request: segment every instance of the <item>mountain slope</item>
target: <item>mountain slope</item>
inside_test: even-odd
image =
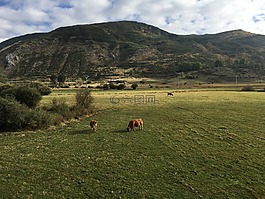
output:
[[[205,77],[228,81],[236,75],[246,79],[252,78],[257,79],[265,75],[265,57],[263,56],[265,51],[265,36],[253,34],[240,30],[231,31],[212,35],[174,35],[153,26],[137,22],[124,21],[85,25],[79,25],[59,28],[48,33],[31,34],[11,39],[0,44],[0,72],[6,74],[10,77],[28,78],[37,77],[45,78],[53,74],[58,74],[63,73],[72,78],[82,77],[86,74],[92,78],[103,78],[115,75],[125,76],[168,77],[173,77],[181,73],[189,74],[190,78]]]

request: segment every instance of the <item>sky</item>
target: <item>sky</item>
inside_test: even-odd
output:
[[[30,33],[43,32],[48,32],[60,27],[81,24],[90,24],[104,22],[128,20],[141,22],[155,26],[171,33],[182,35],[193,34],[213,34],[226,31],[240,29],[253,33],[261,34],[265,35],[265,0],[0,0],[0,42],[4,41],[10,38]]]

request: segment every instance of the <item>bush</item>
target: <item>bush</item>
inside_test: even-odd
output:
[[[118,90],[122,90],[126,88],[126,85],[124,84],[119,84],[117,87]]]
[[[10,84],[0,84],[0,93],[5,90],[8,89],[12,88],[13,86]]]
[[[108,90],[109,88],[109,84],[104,84],[103,87],[104,90]]]
[[[62,121],[59,115],[53,114],[41,109],[31,109],[26,106],[21,104],[17,101],[14,99],[8,98],[8,99],[0,97],[0,130],[3,131],[14,131],[27,129],[29,130],[33,130],[46,128],[51,125],[55,125]]]
[[[3,130],[18,130],[29,129],[33,130],[37,129],[46,128],[51,125],[56,124],[56,118],[59,116],[53,115],[44,110],[40,109],[30,109],[24,105],[20,104],[19,102],[14,99],[8,98],[10,99],[1,98],[0,96],[0,129]]]
[[[8,88],[6,87],[1,90],[3,91],[0,91],[0,97],[6,98],[11,97],[11,98],[15,98],[16,93],[16,89],[14,87],[10,87]]]
[[[109,88],[112,89],[117,89],[117,85],[115,85],[112,81],[109,85]]]
[[[51,125],[55,125],[59,124],[65,120],[69,119],[74,118],[92,113],[94,109],[93,103],[93,99],[91,95],[90,90],[86,89],[81,89],[77,92],[76,97],[76,106],[71,106],[67,105],[66,101],[61,99],[53,99],[51,105],[47,106],[42,109],[33,109],[29,107],[35,107],[40,98],[38,100],[34,100],[38,98],[35,96],[41,96],[39,92],[35,89],[23,86],[25,87],[17,87],[6,89],[0,93],[5,97],[0,97],[0,130],[11,130],[38,129],[45,128]]]
[[[77,93],[75,97],[76,99],[76,104],[74,108],[76,112],[76,116],[78,116],[90,114],[92,113],[94,109],[93,102],[93,98],[92,98],[90,90],[86,88],[87,89],[80,89]]]
[[[136,89],[138,86],[139,85],[135,83],[131,85],[132,89],[135,90],[136,90]]]
[[[25,128],[34,130],[37,129],[43,129],[48,127],[51,125],[57,124],[56,123],[56,115],[51,114],[44,110],[40,109],[34,110],[36,109],[28,109],[28,111],[26,115],[25,116],[25,121],[27,122]]]
[[[146,82],[146,80],[141,80],[140,82],[141,84],[145,84]]]
[[[66,119],[74,118],[75,116],[75,111],[73,111],[73,108],[68,105],[67,104],[65,99],[59,99],[53,98],[51,102],[51,105],[49,106],[44,107],[44,109],[50,112],[52,112],[62,116],[62,118],[68,120]]]
[[[42,97],[39,91],[35,88],[31,88],[27,86],[21,86],[17,87],[13,87],[8,89],[3,90],[0,94],[1,97],[10,97],[14,98],[19,102],[26,105],[30,108],[35,108],[42,98]]]
[[[42,95],[49,95],[51,93],[51,89],[47,86],[41,83],[37,82],[32,82],[34,83],[23,83],[23,84],[19,86],[15,86],[10,84],[0,84],[0,92],[1,92],[8,89],[13,88],[24,87],[33,88],[37,89],[40,93]]]
[[[35,108],[42,98],[41,94],[40,93],[37,89],[33,88],[31,88],[24,86],[20,86],[22,87],[17,87],[15,95],[16,100],[20,102],[21,104],[25,104],[26,105],[30,108]]]
[[[3,98],[0,97],[0,129],[3,130],[16,130],[21,129],[25,127],[27,122],[25,117],[28,111],[26,107],[15,100],[10,98],[7,99]]]
[[[65,99],[61,99],[53,98],[51,102],[51,106],[48,110],[53,112],[60,113],[61,113],[61,112],[66,110],[67,111],[70,109],[68,105],[67,106],[66,101]]]
[[[59,74],[57,79],[59,83],[60,84],[64,84],[64,83],[66,80],[66,75],[62,73],[60,74]]]
[[[0,82],[5,83],[9,80],[8,79],[7,76],[1,73],[0,74]]]
[[[60,88],[70,88],[70,86],[66,84],[60,84]]]
[[[242,88],[241,91],[254,91],[255,89],[251,86],[246,86]]]
[[[51,89],[47,86],[39,82],[32,82],[34,83],[30,83],[29,86],[29,87],[34,88],[35,88],[39,91],[41,95],[49,95],[51,93]]]

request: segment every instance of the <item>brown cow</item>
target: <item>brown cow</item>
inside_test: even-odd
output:
[[[90,126],[94,132],[95,131],[96,131],[98,127],[98,124],[96,120],[91,120],[90,122]]]
[[[139,130],[143,130],[143,121],[140,117],[138,120],[137,118],[138,125],[137,123],[136,127],[139,126]]]
[[[173,93],[172,92],[168,92],[167,95],[169,96],[173,96]]]
[[[139,130],[143,130],[143,120],[141,119],[133,119],[135,120],[131,120],[128,125],[127,129],[128,133],[130,131],[134,131],[135,127],[139,127]]]

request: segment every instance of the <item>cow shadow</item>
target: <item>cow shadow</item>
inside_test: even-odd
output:
[[[70,135],[85,134],[91,134],[96,133],[91,129],[84,129],[80,130],[74,130],[67,133]]]
[[[116,130],[110,131],[113,133],[127,133],[129,132],[125,129],[119,129],[121,130]]]

